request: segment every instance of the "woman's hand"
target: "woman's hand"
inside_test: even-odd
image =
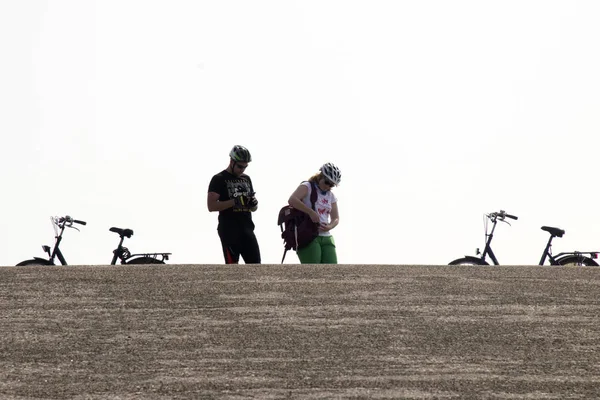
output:
[[[330,230],[333,229],[333,226],[330,224],[321,223],[319,227],[319,231],[321,231],[325,232]]]
[[[320,219],[320,217],[318,213],[314,210],[311,209],[309,213],[310,219],[311,217],[312,222],[317,223],[319,223]]]

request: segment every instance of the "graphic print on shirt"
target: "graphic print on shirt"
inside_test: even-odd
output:
[[[239,180],[231,181],[229,180],[225,182],[226,184],[228,195],[231,200],[237,197],[242,196],[243,202],[246,202],[253,194],[249,182],[245,180]],[[244,207],[240,209],[233,209],[234,212],[246,211],[250,212],[250,208],[244,204]]]
[[[319,197],[318,201],[316,205],[317,212],[319,213],[321,222],[324,223],[328,223],[329,221],[329,216],[332,208],[330,204],[328,199],[324,197]]]

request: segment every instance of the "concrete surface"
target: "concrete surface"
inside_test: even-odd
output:
[[[193,399],[197,398],[400,399],[516,399],[575,399],[600,397],[600,268],[511,266],[496,267],[375,265],[238,265],[165,265],[161,266],[77,266],[0,268],[0,399]]]

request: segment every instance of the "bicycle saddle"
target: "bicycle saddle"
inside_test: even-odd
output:
[[[561,237],[565,234],[565,231],[561,229],[553,227],[543,226],[540,228],[545,231],[550,233],[552,236]]]
[[[124,229],[113,227],[112,226],[109,230],[109,231],[117,233],[121,236],[123,236],[129,238],[134,234],[133,230],[129,229]]]

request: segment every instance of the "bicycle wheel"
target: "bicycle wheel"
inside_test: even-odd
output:
[[[138,257],[130,259],[125,262],[125,264],[134,264],[138,265],[147,264],[165,264],[165,262],[152,257],[142,256],[144,257]]]
[[[483,260],[479,258],[475,257],[470,257],[468,256],[463,258],[457,259],[449,263],[448,265],[471,265],[484,266],[488,266],[489,264]]]
[[[558,265],[565,266],[598,266],[598,264],[592,259],[586,256],[580,255],[569,255],[556,260]]]
[[[42,265],[53,265],[48,260],[40,259],[29,259],[31,260],[26,260],[19,263],[15,266],[23,266]]]

